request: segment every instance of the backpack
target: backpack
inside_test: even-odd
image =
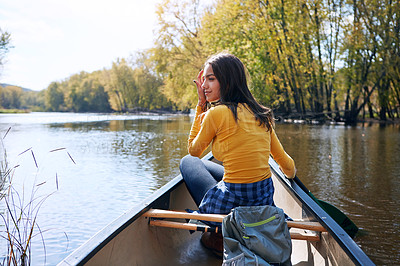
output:
[[[222,266],[246,265],[286,265],[291,266],[291,258],[292,246],[291,239],[283,210],[277,207],[268,205],[264,206],[242,206],[234,208],[223,220],[222,226],[222,230],[224,245],[224,257]]]

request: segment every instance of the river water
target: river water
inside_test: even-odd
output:
[[[21,199],[19,205],[30,206],[32,216],[36,216],[41,232],[33,238],[32,251],[32,265],[55,265],[101,229],[165,184],[179,173],[178,167],[180,158],[187,154],[186,143],[191,124],[191,117],[183,115],[118,115],[51,113],[32,113],[28,114],[0,114],[0,133],[2,137],[11,128],[3,141],[9,164],[16,167],[13,176],[14,197]],[[361,228],[361,234],[356,236],[355,241],[377,265],[400,265],[400,215],[398,208],[400,201],[400,125],[360,124],[356,126],[329,125],[277,124],[276,131],[287,152],[295,159],[299,177],[317,197],[337,206]],[[4,240],[0,245],[0,259],[7,254]],[[5,215],[4,205],[2,201],[0,212]],[[4,222],[0,220],[0,231],[4,230]]]

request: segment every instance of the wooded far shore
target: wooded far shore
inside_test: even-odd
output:
[[[351,124],[364,120],[395,121],[400,118],[400,19],[400,3],[395,1],[346,1],[342,0],[328,1],[254,1],[212,1],[206,6],[200,1],[164,0],[157,7],[158,23],[155,32],[155,39],[153,48],[137,52],[129,57],[116,59],[111,67],[89,73],[83,71],[59,81],[55,81],[39,92],[27,90],[16,86],[4,84],[0,87],[0,109],[23,109],[35,111],[78,112],[130,112],[140,110],[176,112],[190,112],[196,102],[196,91],[192,81],[210,55],[223,51],[234,54],[242,60],[248,70],[251,92],[260,103],[273,109],[277,117],[292,119],[341,122]]]

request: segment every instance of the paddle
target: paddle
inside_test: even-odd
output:
[[[346,232],[351,238],[355,238],[354,237],[358,231],[358,228],[344,213],[334,206],[324,201],[317,199],[307,188],[301,181],[297,176],[295,176],[294,181],[297,185],[315,201],[320,207],[338,223]]]

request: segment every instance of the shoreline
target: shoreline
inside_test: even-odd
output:
[[[392,125],[399,125],[400,123],[400,118],[390,119],[389,119],[385,121],[374,118],[359,119],[354,123],[347,123],[344,121],[336,121],[328,119],[320,120],[322,119],[316,120],[318,119],[296,119],[280,117],[280,118],[276,119],[277,124],[278,123],[282,123],[303,124],[307,124],[322,125],[326,124],[337,125],[344,125],[348,126],[360,124],[371,124]]]
[[[395,125],[400,124],[400,118],[395,118],[393,119],[389,118],[386,120],[381,120],[377,118],[369,118],[359,119],[354,123],[346,123],[346,121],[335,121],[334,119],[322,118],[293,118],[293,114],[289,115],[283,115],[278,113],[274,113],[274,118],[277,123],[307,124],[321,125],[325,124],[338,125],[344,125],[367,124]],[[192,111],[175,111],[162,109],[154,110],[148,110],[140,108],[134,110],[130,110],[125,112],[121,112],[115,111],[107,113],[99,112],[88,112],[87,113],[110,114],[125,114],[148,115],[192,115]],[[31,110],[15,109],[0,109],[0,114],[16,114],[31,113]],[[67,113],[77,113],[75,112],[64,112]],[[85,112],[79,112],[84,114]]]

